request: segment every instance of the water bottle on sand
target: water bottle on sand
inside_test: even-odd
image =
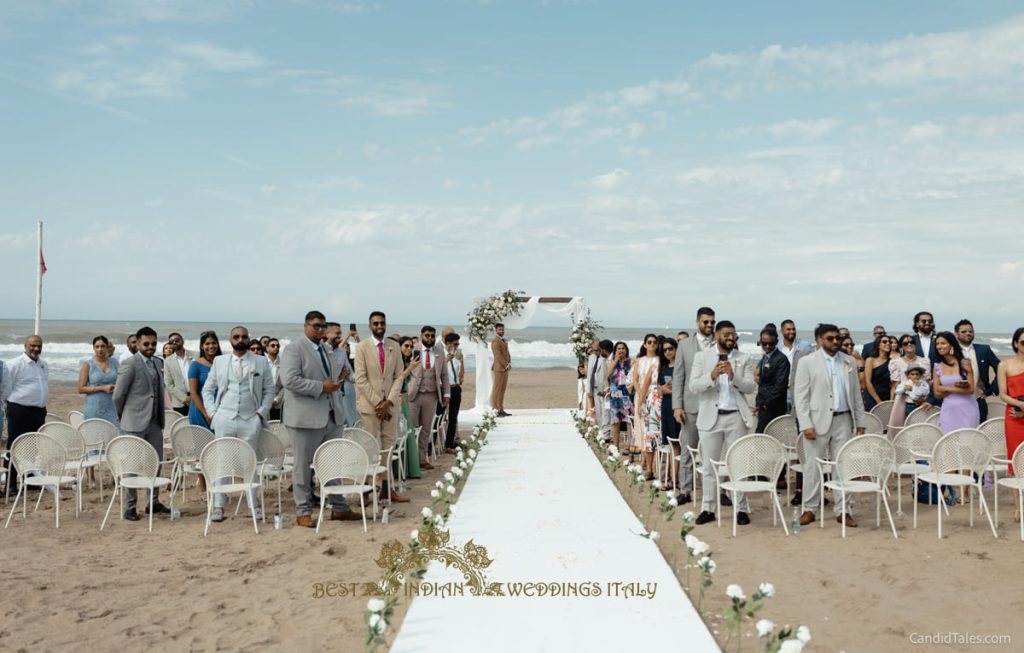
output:
[[[800,532],[800,511],[799,507],[793,507],[793,515],[790,527],[790,531],[795,534]]]

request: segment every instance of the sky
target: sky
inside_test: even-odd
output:
[[[1024,3],[1003,1],[964,1],[823,3],[590,1],[124,0],[0,1],[0,318],[32,317],[35,293],[35,224],[45,223],[44,319],[298,321],[312,307],[343,323],[363,321],[370,309],[384,309],[393,323],[460,323],[475,299],[509,288],[532,294],[585,297],[595,317],[610,326],[691,325],[697,306],[712,305],[721,318],[751,326],[790,317],[804,323],[830,321],[865,329],[878,322],[909,326],[913,312],[931,309],[941,325],[969,315],[980,331],[1006,331],[1024,323],[1019,298],[1024,269]]]

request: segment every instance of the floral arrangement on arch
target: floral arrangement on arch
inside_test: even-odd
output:
[[[519,315],[523,307],[517,299],[523,292],[512,290],[507,290],[496,294],[481,302],[467,315],[469,336],[472,341],[479,342],[486,342],[492,332],[494,325],[500,322],[509,315]]]
[[[570,337],[570,341],[574,354],[578,360],[582,362],[586,360],[590,352],[591,345],[597,335],[598,331],[602,328],[600,323],[592,318],[588,309],[584,318],[578,323],[573,325]]]

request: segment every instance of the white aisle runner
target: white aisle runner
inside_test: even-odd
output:
[[[517,582],[599,584],[603,594],[598,597],[470,597],[417,597],[413,601],[391,651],[396,652],[510,651],[515,652],[632,650],[636,646],[658,651],[719,651],[717,645],[653,542],[635,534],[644,530],[575,429],[568,410],[518,411],[513,417],[501,419],[484,447],[457,504],[457,514],[450,521],[451,544],[459,548],[470,539],[486,548],[493,563],[486,571],[488,581],[506,584]],[[608,583],[657,584],[654,599],[607,596]],[[424,580],[429,583],[461,582],[461,574],[436,562],[431,564]],[[678,538],[678,519],[664,535]]]

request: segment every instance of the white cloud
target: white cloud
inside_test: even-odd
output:
[[[170,49],[172,53],[194,61],[204,68],[219,72],[233,72],[263,67],[268,64],[267,60],[251,50],[232,50],[201,42],[190,42],[172,45]]]
[[[911,126],[908,130],[904,138],[907,142],[922,142],[934,140],[942,138],[945,133],[945,128],[930,121],[926,121]]]
[[[589,181],[591,185],[601,191],[608,192],[616,189],[620,187],[630,175],[628,171],[618,168],[608,173],[596,176]]]
[[[840,124],[840,120],[833,117],[807,120],[793,119],[762,126],[749,126],[741,127],[728,131],[727,135],[742,137],[754,135],[763,136],[768,136],[775,139],[797,139],[806,141],[817,140],[834,131]]]

